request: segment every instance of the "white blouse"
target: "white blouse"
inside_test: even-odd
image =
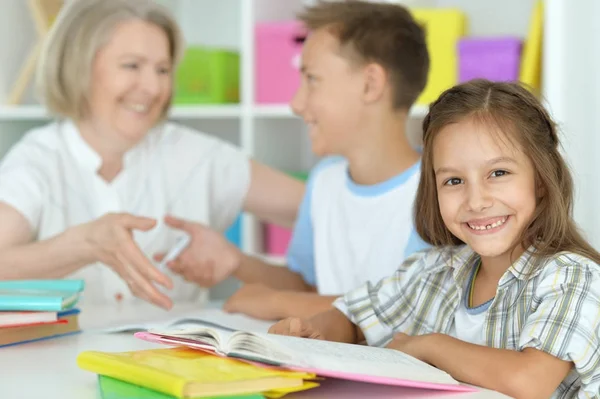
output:
[[[250,175],[249,159],[239,148],[218,139],[177,124],[165,123],[150,131],[145,138],[125,155],[123,170],[110,184],[96,174],[102,162],[100,157],[81,137],[74,123],[67,121],[58,121],[30,131],[11,149],[0,164],[0,200],[20,211],[30,223],[38,240],[44,240],[61,233],[70,227],[91,221],[111,212],[124,212],[158,219],[157,227],[148,232],[135,231],[134,238],[141,249],[150,259],[155,253],[168,251],[180,233],[164,225],[163,218],[167,214],[203,223],[220,232],[224,232],[240,213],[249,185]],[[83,268],[68,277],[85,279],[86,284],[83,302],[138,301],[129,291],[125,282],[109,267],[96,263]],[[173,274],[174,289],[167,294],[176,302],[204,301],[207,297],[207,291]]]

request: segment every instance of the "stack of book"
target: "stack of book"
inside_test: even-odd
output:
[[[0,347],[19,344],[71,334],[80,331],[78,320],[79,311],[76,307],[85,283],[81,280],[9,280],[0,282]]]
[[[183,348],[167,348],[115,353],[91,351],[81,352],[77,359],[78,367],[98,374],[100,395],[104,399],[124,399],[128,398],[145,399],[198,398],[237,398],[241,399],[278,398],[288,393],[306,390],[319,385],[313,381],[316,377],[313,373],[293,371],[261,366],[200,351]]]

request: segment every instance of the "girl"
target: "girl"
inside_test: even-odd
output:
[[[539,101],[525,89],[516,84],[475,80],[447,90],[432,104],[423,124],[424,146],[421,175],[415,209],[417,230],[423,239],[433,245],[432,249],[420,252],[407,259],[393,276],[373,285],[367,284],[336,300],[334,309],[307,320],[287,319],[273,326],[270,332],[353,343],[366,340],[369,345],[384,346],[402,351],[444,370],[459,380],[517,397],[583,398],[598,395],[600,384],[599,324],[600,316],[600,255],[580,235],[571,217],[573,195],[572,178],[560,153],[558,136],[555,125]]]

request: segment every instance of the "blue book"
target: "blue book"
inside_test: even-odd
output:
[[[61,311],[73,308],[78,302],[80,295],[84,288],[84,280],[73,280],[61,279],[59,280],[14,280],[0,281],[0,311]]]

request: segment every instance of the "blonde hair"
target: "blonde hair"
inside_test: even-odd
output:
[[[573,180],[567,164],[561,154],[558,132],[555,123],[539,100],[520,84],[496,82],[478,79],[449,88],[432,104],[423,124],[423,152],[420,181],[415,202],[415,228],[423,240],[435,246],[451,246],[464,244],[459,238],[453,235],[443,222],[439,207],[433,162],[433,146],[435,138],[444,127],[468,118],[473,118],[478,122],[497,128],[518,145],[530,159],[534,169],[539,198],[533,218],[523,231],[519,241],[524,249],[534,245],[538,257],[551,256],[563,251],[579,254],[600,263],[600,255],[581,235],[572,217],[573,199]]]
[[[89,115],[89,95],[91,80],[91,73],[95,57],[100,48],[106,44],[117,25],[130,20],[142,20],[160,27],[166,34],[170,47],[170,54],[174,68],[178,62],[184,47],[183,39],[179,26],[169,11],[152,0],[72,0],[63,7],[44,42],[37,67],[36,82],[36,89],[43,103],[51,113],[78,121]],[[163,112],[163,118],[172,104],[169,100]]]

